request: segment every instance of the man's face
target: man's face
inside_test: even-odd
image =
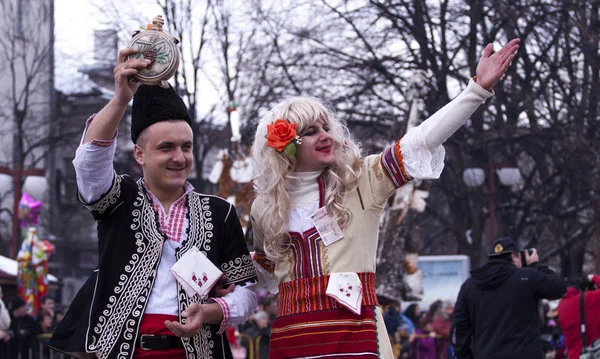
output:
[[[519,268],[522,268],[521,252],[512,252],[512,254],[511,255],[513,264]]]
[[[269,306],[265,309],[268,313],[272,315],[277,313],[278,307],[278,301],[276,300],[274,300],[270,302]]]
[[[45,302],[42,304],[42,308],[49,311],[53,311],[55,307],[55,303],[54,299],[48,298],[47,298]]]
[[[140,136],[134,148],[135,159],[143,167],[144,180],[147,186],[156,194],[167,194],[182,189],[189,175],[193,162],[193,135],[191,127],[184,121],[162,121],[154,124],[145,129]]]

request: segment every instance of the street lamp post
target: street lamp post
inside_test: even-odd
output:
[[[489,195],[488,201],[489,221],[489,238],[490,244],[494,242],[496,235],[496,175],[497,175],[501,184],[505,186],[513,186],[518,185],[521,181],[521,175],[519,169],[515,167],[502,167],[498,168],[493,164],[489,164],[487,169],[488,171],[487,180]],[[475,168],[466,168],[463,172],[463,181],[468,187],[473,188],[481,186],[486,181],[485,171],[481,168],[473,167]]]
[[[489,197],[489,211],[490,215],[489,226],[489,237],[490,245],[494,242],[496,235],[496,189],[494,167],[491,163],[488,166],[488,189],[490,194]]]

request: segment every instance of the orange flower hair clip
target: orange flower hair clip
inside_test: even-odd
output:
[[[280,153],[284,153],[287,157],[292,158],[296,155],[296,145],[300,145],[302,141],[300,137],[297,135],[296,128],[296,124],[290,123],[289,121],[282,119],[277,119],[271,124],[267,125],[267,134],[266,138],[267,140],[266,145],[273,148]]]

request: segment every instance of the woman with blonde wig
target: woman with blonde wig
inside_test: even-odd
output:
[[[364,157],[346,127],[321,101],[310,97],[293,97],[281,102],[265,115],[258,125],[252,151],[255,164],[255,187],[257,195],[251,210],[255,250],[254,259],[263,281],[272,292],[279,292],[278,315],[273,324],[270,346],[270,358],[323,358],[327,357],[394,358],[375,292],[376,252],[380,217],[387,199],[401,186],[411,180],[440,178],[445,153],[442,145],[470,116],[485,100],[493,95],[492,88],[508,68],[518,47],[519,39],[515,39],[492,55],[492,44],[486,46],[477,68],[476,75],[460,95],[420,125],[412,129],[393,145],[378,154]]]

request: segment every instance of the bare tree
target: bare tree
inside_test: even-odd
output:
[[[43,176],[47,165],[47,157],[50,151],[71,135],[67,126],[61,126],[60,119],[54,118],[53,37],[53,9],[51,1],[35,2],[1,0],[0,5],[0,30],[3,35],[0,39],[0,59],[4,65],[0,69],[0,78],[3,84],[0,99],[0,138],[8,151],[3,152],[4,157],[0,158],[0,165],[5,173],[13,176],[12,189],[2,194],[4,200],[8,194],[12,194],[15,204],[20,199],[23,185],[27,176],[32,175]],[[15,256],[20,237],[18,221],[12,221],[11,238],[11,256]],[[14,218],[17,206],[13,205],[12,209],[2,209]]]
[[[311,94],[330,102],[347,121],[368,151],[380,150],[393,139],[401,136],[409,108],[404,94],[412,70],[423,70],[426,74],[425,115],[433,113],[458,93],[472,75],[484,46],[491,41],[500,46],[516,36],[523,40],[517,57],[501,83],[495,87],[496,95],[479,109],[465,126],[445,144],[447,151],[446,167],[440,181],[433,181],[426,214],[405,220],[402,226],[427,228],[420,233],[422,253],[438,254],[461,253],[470,255],[473,267],[483,262],[491,240],[504,235],[513,236],[523,245],[538,246],[545,260],[561,252],[563,274],[581,271],[585,250],[590,251],[591,240],[597,232],[598,184],[598,1],[535,1],[515,2],[498,0],[457,2],[443,1],[316,1],[260,3],[262,28],[272,42],[264,49],[270,58],[263,75],[270,84],[284,78],[288,85],[279,87],[288,94]],[[462,181],[463,169],[477,166],[485,170],[487,185],[470,189]],[[504,167],[519,167],[523,179],[519,186],[503,187],[495,171]],[[386,252],[392,260],[401,258],[402,248]]]

